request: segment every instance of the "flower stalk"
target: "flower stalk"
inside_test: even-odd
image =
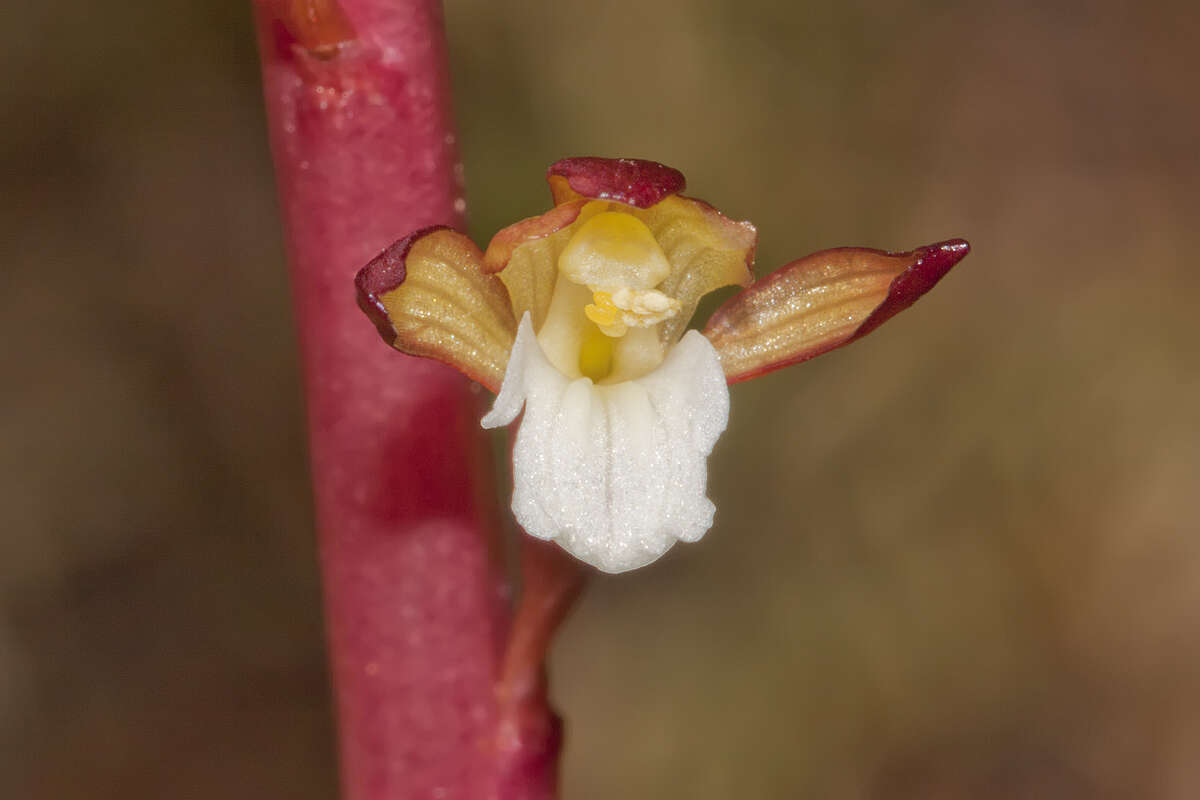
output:
[[[382,347],[356,307],[352,280],[359,267],[405,231],[432,225],[462,226],[465,207],[452,125],[440,7],[431,0],[255,0],[267,113],[289,255],[292,290],[303,364],[328,642],[338,719],[343,797],[352,800],[416,797],[477,798],[552,798],[559,731],[536,679],[549,635],[578,586],[574,574],[536,561],[525,592],[543,611],[525,611],[535,629],[512,632],[520,653],[504,656],[509,630],[508,588],[499,559],[499,524],[486,441],[478,426],[482,399],[455,370],[432,360],[398,356]]]

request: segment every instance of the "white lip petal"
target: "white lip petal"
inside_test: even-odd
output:
[[[621,572],[646,565],[664,554],[677,540],[696,541],[711,527],[715,508],[706,495],[706,459],[728,420],[728,394],[725,377],[714,349],[698,331],[687,332],[657,369],[635,380],[597,387],[588,378],[568,379],[545,358],[527,313],[521,322],[500,393],[482,426],[490,428],[508,424],[525,408],[513,451],[514,477],[513,512],[528,534],[557,542],[575,556],[607,572]]]

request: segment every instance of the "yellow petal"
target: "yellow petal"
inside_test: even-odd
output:
[[[630,208],[627,212],[644,222],[666,255],[671,267],[670,273],[657,288],[666,295],[680,301],[680,311],[661,325],[660,336],[665,344],[673,345],[683,333],[700,300],[705,294],[728,285],[749,285],[753,279],[751,269],[757,238],[756,230],[750,223],[731,220],[704,202],[673,194],[647,210]]]
[[[497,233],[489,245],[485,257],[491,270],[499,269],[498,276],[507,289],[515,316],[519,319],[526,311],[530,312],[535,330],[540,330],[546,318],[558,276],[558,259],[577,228],[593,216],[608,209],[608,202],[579,202],[573,205],[559,206],[542,216],[525,220]]]

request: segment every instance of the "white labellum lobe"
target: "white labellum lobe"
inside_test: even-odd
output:
[[[677,541],[697,541],[712,524],[715,508],[706,495],[706,458],[727,424],[729,400],[726,379],[712,344],[699,332],[689,330],[655,370],[635,379],[609,385],[595,385],[589,378],[569,378],[552,365],[541,350],[528,313],[522,318],[499,395],[481,424],[487,429],[509,424],[525,409],[513,450],[514,491],[512,505],[517,522],[532,536],[554,541],[580,559],[604,571],[616,573],[641,567],[659,558]]]

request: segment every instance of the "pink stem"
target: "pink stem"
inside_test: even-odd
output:
[[[445,365],[401,355],[385,347],[355,304],[354,273],[386,245],[412,230],[433,224],[462,225],[464,204],[452,126],[440,7],[430,0],[256,0],[266,103],[288,245],[308,404],[312,467],[334,689],[338,708],[343,792],[346,800],[410,798],[552,798],[558,733],[540,691],[523,700],[521,741],[512,745],[510,710],[501,710],[498,685],[508,621],[507,587],[496,559],[498,528],[486,443],[479,430],[480,402],[467,382]]]
[[[539,770],[552,769],[561,743],[561,726],[554,714],[547,714],[546,681],[544,662],[554,634],[572,608],[585,584],[586,572],[580,563],[557,546],[528,536],[521,536],[522,594],[504,655],[497,691],[500,712],[498,743],[508,765],[506,781],[511,788],[532,779]]]

